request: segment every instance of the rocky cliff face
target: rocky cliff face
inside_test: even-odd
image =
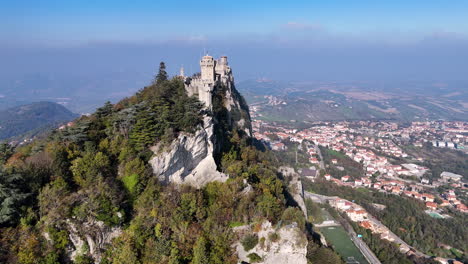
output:
[[[122,232],[121,227],[114,227],[112,228],[107,226],[101,221],[90,219],[89,221],[82,223],[75,223],[71,220],[67,220],[67,229],[69,233],[69,238],[73,246],[69,251],[70,260],[74,261],[79,255],[88,254],[95,260],[95,263],[99,263],[101,259],[101,255],[104,249],[106,244],[110,243],[112,239],[119,236]]]
[[[290,193],[293,199],[297,204],[299,207],[303,212],[305,217],[307,218],[307,211],[304,198],[304,192],[301,179],[300,180],[300,175],[297,174],[294,169],[290,167],[283,166],[278,169],[278,170],[281,174],[288,178],[289,183],[288,186],[289,193]]]
[[[256,233],[259,239],[259,243],[252,249],[246,252],[240,241],[235,245],[239,260],[250,263],[248,255],[254,253],[258,255],[262,260],[255,263],[267,264],[275,264],[279,263],[286,264],[307,264],[307,260],[306,258],[308,241],[304,233],[294,224],[275,229],[269,221],[263,222],[260,230]],[[246,230],[242,230],[248,232],[250,231],[250,227]]]
[[[182,184],[186,183],[196,187],[200,187],[211,181],[223,181],[227,180],[228,176],[218,171],[217,159],[223,150],[223,145],[227,142],[230,132],[235,129],[242,132],[247,136],[251,136],[251,130],[250,117],[247,105],[242,97],[235,88],[233,82],[228,85],[219,84],[214,87],[212,95],[213,103],[212,111],[206,111],[203,124],[199,126],[194,134],[181,134],[173,141],[169,147],[164,148],[158,145],[151,148],[155,155],[150,161],[154,175],[158,177],[161,182]]]
[[[204,119],[204,126],[199,128],[193,135],[185,134],[181,134],[170,146],[167,151],[161,151],[160,146],[153,147],[152,151],[157,154],[150,161],[154,174],[158,177],[161,182],[168,183],[175,183],[179,184],[186,183],[190,184],[196,187],[200,187],[209,182],[214,181],[225,181],[228,177],[217,170],[217,166],[213,156],[216,139],[213,132],[213,118],[206,116]]]

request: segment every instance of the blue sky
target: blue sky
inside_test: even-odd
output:
[[[112,74],[134,76],[123,81],[136,83],[140,80],[149,81],[160,61],[166,61],[170,74],[175,74],[181,65],[186,66],[186,72],[190,74],[198,70],[198,61],[204,50],[215,56],[227,55],[238,80],[261,78],[299,80],[468,80],[468,0],[354,0],[261,1],[229,0],[215,1],[201,0],[197,1],[169,0],[165,1],[79,0],[19,0],[9,1],[3,0],[0,7],[0,95],[3,82],[14,83],[25,78],[38,75],[67,80],[71,74],[94,83]]]
[[[205,0],[193,1],[137,1],[105,0],[98,1],[80,0],[55,1],[51,0],[17,0],[3,2],[0,9],[2,20],[0,24],[0,42],[16,45],[72,45],[97,42],[149,42],[173,40],[184,40],[189,41],[223,39],[235,36],[282,36],[285,30],[295,29],[320,31],[331,35],[351,38],[372,39],[404,42],[418,40],[434,34],[448,34],[466,36],[468,32],[468,1],[454,0],[447,1],[437,0],[397,0],[387,1],[379,0],[361,1],[341,0],[275,1],[209,1]]]

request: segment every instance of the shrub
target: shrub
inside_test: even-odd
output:
[[[280,235],[278,233],[274,232],[272,233],[270,233],[269,236],[269,240],[273,242],[275,242],[279,241],[280,237]]]
[[[288,207],[285,211],[284,209],[281,219],[282,220],[284,224],[288,225],[294,223],[296,223],[298,227],[302,230],[305,230],[305,218],[302,212],[299,208],[292,207]]]
[[[80,255],[78,256],[77,256],[74,262],[76,264],[92,264],[94,262],[92,258],[88,256],[84,255]]]
[[[265,237],[261,237],[259,243],[260,247],[263,249],[265,245],[265,239],[266,241]]]
[[[259,262],[263,259],[257,254],[255,253],[251,253],[248,255],[246,256],[248,257],[250,262],[253,263]]]
[[[138,183],[139,179],[138,174],[130,174],[132,175],[127,175],[122,178],[122,183],[123,181],[124,187],[130,192],[128,193],[134,194],[136,190],[136,187]]]
[[[244,237],[244,238],[241,242],[241,243],[243,246],[245,251],[249,251],[255,247],[258,243],[259,240],[257,235],[253,234],[251,234]]]

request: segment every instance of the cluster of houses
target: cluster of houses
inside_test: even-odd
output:
[[[441,181],[435,181],[430,184],[423,176],[427,172],[428,168],[412,163],[397,165],[390,163],[387,156],[404,158],[408,156],[397,144],[410,142],[414,145],[421,147],[427,142],[440,141],[451,142],[462,147],[468,143],[468,122],[413,122],[410,126],[402,127],[398,123],[388,122],[372,122],[368,121],[352,122],[316,122],[310,128],[299,131],[295,129],[272,125],[258,120],[253,122],[254,136],[258,139],[269,143],[272,149],[283,150],[287,147],[281,142],[285,140],[301,143],[305,140],[311,142],[315,145],[326,147],[342,153],[351,159],[362,164],[364,171],[362,177],[357,178],[347,175],[337,178],[329,174],[324,175],[325,179],[339,185],[351,187],[365,187],[392,194],[419,200],[425,203],[428,214],[435,213],[439,214],[445,207],[451,207],[461,212],[468,213],[468,209],[457,195],[454,190],[467,191],[462,181],[463,176],[447,172],[441,173]],[[331,205],[348,216],[353,221],[375,234],[379,234],[381,238],[398,244],[402,253],[410,254],[414,253],[411,248],[387,228],[366,212],[362,207],[346,200],[338,198],[330,203]],[[319,164],[318,154],[315,147],[306,144],[310,163]],[[303,169],[301,173],[303,177],[316,180],[319,174],[316,169]],[[434,187],[446,185],[454,188],[442,193],[434,193]],[[401,176],[414,176],[421,179],[421,183],[416,183],[406,180]],[[329,164],[340,168],[340,160],[332,159]],[[441,258],[435,258],[441,263],[449,263],[447,259]],[[423,161],[421,157],[413,157],[419,161]]]
[[[403,157],[408,156],[389,138],[400,137],[413,137],[418,136],[428,141],[434,136],[453,135],[458,138],[460,143],[465,142],[466,136],[460,137],[459,133],[468,132],[468,123],[462,122],[414,122],[408,127],[400,127],[397,123],[387,122],[371,122],[363,121],[352,123],[347,122],[329,123],[317,123],[310,128],[299,131],[298,130],[269,124],[263,121],[253,121],[254,137],[269,143],[273,150],[285,150],[286,146],[280,141],[287,140],[300,143],[305,140],[312,142],[317,145],[326,147],[342,153],[351,159],[362,164],[365,173],[364,177],[354,179],[349,176],[344,176],[339,179],[327,174],[325,179],[340,185],[354,187],[365,187],[414,198],[426,202],[427,209],[434,210],[450,206],[462,212],[468,212],[466,206],[458,199],[445,199],[444,194],[438,195],[442,202],[436,203],[430,194],[424,194],[423,187],[431,187],[428,180],[421,177],[428,171],[428,168],[411,163],[398,165],[390,163],[387,157],[375,153],[383,153],[388,156]],[[435,186],[450,183],[453,188],[464,188],[461,182],[462,176],[444,171],[441,175],[441,182],[431,183]],[[307,150],[310,163],[319,164],[318,156],[314,147],[309,146]],[[414,176],[422,179],[420,184],[408,184],[401,176]],[[331,159],[331,165],[340,165],[336,159]],[[372,181],[371,176],[380,175],[376,180]],[[376,137],[367,135],[376,135]]]
[[[312,128],[297,132],[289,133],[285,130],[292,130],[276,126],[272,126],[266,122],[258,120],[253,121],[253,129],[258,132],[262,129],[268,131],[270,127],[272,131],[283,130],[284,134],[282,138],[290,138],[299,142],[305,139],[313,141],[317,144],[326,146],[339,142],[348,143],[348,145],[360,146],[377,150],[383,153],[397,157],[404,157],[408,156],[390,139],[400,139],[411,140],[415,146],[421,146],[426,142],[443,142],[444,147],[449,147],[463,149],[468,142],[468,122],[444,122],[440,121],[412,122],[410,126],[402,126],[397,123],[391,122],[376,122],[370,121],[348,122],[345,121],[333,123],[327,122],[320,122],[314,123]]]
[[[329,201],[330,205],[339,211],[347,215],[350,220],[357,223],[365,229],[370,230],[374,234],[379,235],[381,239],[396,243],[398,245],[400,252],[405,254],[410,255],[417,253],[417,251],[388,229],[388,228],[373,217],[364,209],[360,206],[354,203],[344,199],[337,197],[334,199]],[[446,264],[450,263],[457,264],[461,263],[461,262],[440,257],[436,257],[435,260],[442,264]],[[431,199],[431,194],[425,194],[423,195],[429,199]],[[432,199],[434,198],[432,195]]]
[[[355,187],[364,187],[376,189],[376,190],[389,193],[396,195],[404,195],[404,196],[420,200],[426,203],[427,208],[434,211],[443,207],[451,206],[457,210],[464,213],[468,213],[468,209],[456,196],[455,192],[452,190],[447,191],[438,197],[441,201],[439,204],[435,202],[436,195],[428,193],[424,193],[424,188],[420,185],[412,184],[408,184],[402,181],[394,180],[388,180],[380,179],[374,182],[368,177],[363,177],[353,181],[350,176],[346,175],[338,179],[333,177],[329,174],[325,174],[324,177],[326,180],[342,186]]]
[[[468,142],[468,122],[453,122],[431,121],[425,122],[412,122],[411,126],[403,129],[401,131],[416,138],[416,145],[421,145],[425,142],[431,142],[434,147],[442,147],[462,149]]]
[[[298,132],[294,129],[289,129],[278,127],[271,127],[277,132],[270,132],[267,128],[271,126],[261,121],[254,122],[254,128],[263,128],[264,132],[260,134],[260,130],[255,130],[254,135],[257,139],[269,142],[272,148],[281,150],[285,147],[277,143],[281,141],[272,142],[269,135],[274,134],[281,140],[288,140],[301,143],[303,140],[307,140],[317,145],[327,147],[341,152],[357,162],[362,162],[363,166],[366,171],[366,176],[371,176],[376,173],[391,177],[395,177],[399,175],[406,175],[410,176],[414,174],[420,175],[421,171],[428,170],[422,167],[420,170],[408,169],[398,165],[392,165],[386,157],[378,156],[372,149],[397,157],[406,157],[407,155],[390,140],[385,140],[381,138],[376,139],[372,137],[356,135],[361,132],[354,128],[349,127],[347,123],[341,123],[330,125],[321,125],[312,127]],[[309,148],[310,160],[311,164],[319,164],[314,148]]]

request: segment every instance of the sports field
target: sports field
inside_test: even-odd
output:
[[[438,213],[436,212],[428,212],[427,214],[434,218],[440,219],[444,219],[444,217]]]
[[[332,245],[335,249],[344,259],[348,263],[353,263],[368,264],[365,258],[354,244],[350,239],[348,235],[342,226],[334,226],[332,227],[326,227],[320,228],[321,233],[325,236],[326,241]]]

